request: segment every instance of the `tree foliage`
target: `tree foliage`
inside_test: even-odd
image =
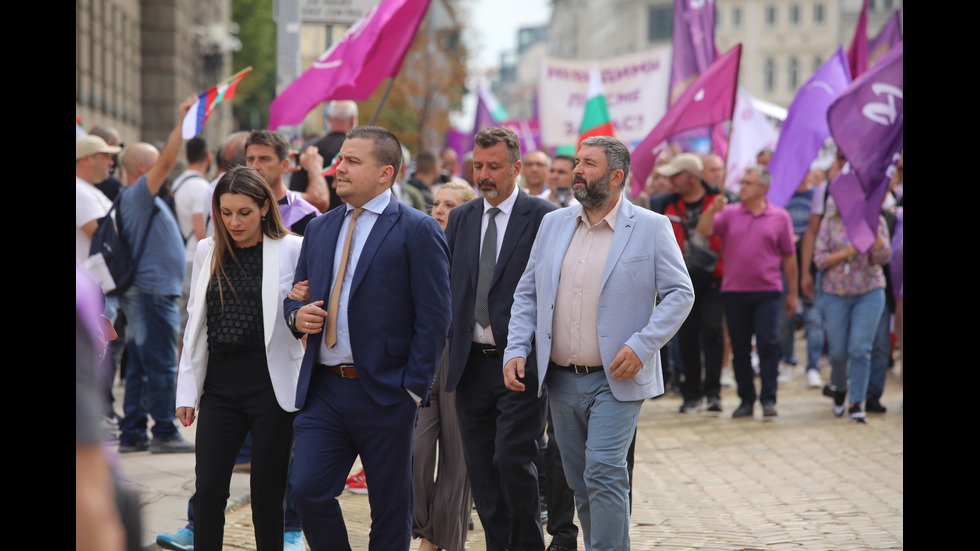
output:
[[[275,96],[276,80],[276,25],[273,19],[273,0],[232,0],[232,20],[240,26],[238,36],[242,44],[242,49],[233,55],[233,65],[236,71],[251,65],[254,70],[238,84],[233,102],[233,111],[237,121],[238,129],[262,129],[267,127],[269,106]]]

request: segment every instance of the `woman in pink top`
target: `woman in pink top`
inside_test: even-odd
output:
[[[888,262],[891,252],[887,227],[883,219],[879,219],[877,239],[867,254],[860,254],[848,239],[843,221],[836,207],[828,200],[826,214],[821,223],[816,240],[814,262],[818,268],[825,271],[823,279],[824,302],[822,306],[827,322],[827,334],[832,372],[831,386],[834,393],[834,414],[843,416],[849,389],[850,421],[857,423],[866,423],[866,415],[862,408],[868,388],[873,341],[885,304],[885,280],[882,265]]]

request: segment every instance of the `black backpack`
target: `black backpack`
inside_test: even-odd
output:
[[[139,259],[133,259],[130,248],[122,237],[122,227],[120,205],[123,193],[120,193],[113,202],[112,206],[105,216],[98,220],[98,228],[93,232],[89,257],[101,256],[101,261],[95,260],[99,264],[104,264],[104,269],[99,270],[103,275],[102,287],[107,296],[117,296],[122,294],[131,287],[135,278],[136,269]],[[155,207],[143,236],[144,244],[152,221],[158,210]],[[117,214],[115,220],[112,215],[114,210]]]

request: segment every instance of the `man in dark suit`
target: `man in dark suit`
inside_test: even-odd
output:
[[[340,506],[336,500],[358,454],[372,486],[369,496],[372,513],[371,550],[408,550],[411,540],[412,504],[412,443],[418,403],[425,401],[444,348],[449,322],[449,256],[443,233],[434,219],[395,200],[389,189],[401,163],[401,147],[396,137],[385,129],[368,126],[351,129],[341,149],[336,177],[338,194],[348,204],[312,221],[306,231],[293,282],[308,281],[311,300],[308,304],[286,298],[283,313],[296,334],[310,334],[297,385],[293,479],[295,504],[311,549],[350,549]]]
[[[450,358],[447,391],[456,391],[457,411],[467,467],[477,510],[485,531],[488,551],[544,549],[540,516],[537,470],[533,463],[539,452],[536,440],[542,432],[544,417],[543,401],[534,393],[512,393],[505,388],[502,377],[502,353],[507,343],[507,331],[514,290],[525,268],[541,218],[556,207],[550,202],[529,196],[515,185],[521,170],[519,141],[515,133],[506,128],[487,128],[475,136],[474,173],[482,197],[451,210],[446,232],[451,254],[452,321],[449,349]],[[528,384],[536,386],[536,372],[527,376]]]

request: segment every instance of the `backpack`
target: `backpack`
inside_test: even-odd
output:
[[[112,206],[105,216],[99,219],[97,228],[93,233],[89,256],[85,267],[100,280],[104,292],[108,296],[117,296],[123,294],[133,284],[139,259],[133,259],[129,246],[122,237],[122,228],[120,208],[122,193],[120,193],[113,202]],[[154,208],[151,218],[143,235],[143,243],[146,240],[152,220],[158,209]],[[117,214],[116,218],[112,216],[114,210]]]

